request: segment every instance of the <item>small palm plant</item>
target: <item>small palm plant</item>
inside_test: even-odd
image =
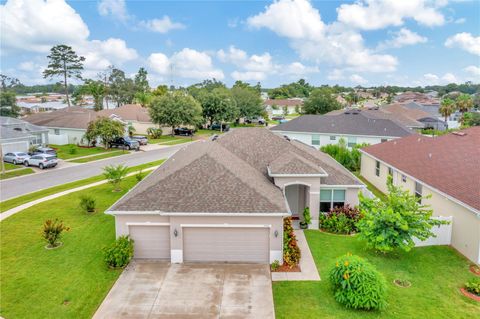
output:
[[[445,122],[447,125],[448,117],[455,112],[455,105],[454,101],[448,98],[445,98],[441,103],[441,105],[439,109],[439,113],[445,118]]]
[[[54,248],[60,246],[61,243],[59,241],[61,237],[63,231],[69,231],[70,228],[64,225],[62,221],[61,222],[57,219],[53,220],[46,220],[43,226],[43,235],[44,239],[48,242],[47,248]]]
[[[114,188],[113,192],[117,192],[121,191],[120,184],[123,179],[127,174],[128,172],[128,167],[120,164],[120,165],[115,166],[113,165],[109,165],[103,168],[104,172],[103,175],[107,178],[108,182],[112,184]]]

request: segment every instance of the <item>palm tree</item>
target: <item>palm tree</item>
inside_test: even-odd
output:
[[[469,111],[473,106],[473,101],[470,95],[466,94],[461,94],[457,99],[455,103],[456,107],[462,114],[462,118],[461,121],[463,125],[464,117],[464,113]]]
[[[448,118],[455,110],[455,105],[454,101],[448,98],[442,100],[441,105],[439,109],[439,113],[443,116],[444,116],[447,127],[448,129]]]

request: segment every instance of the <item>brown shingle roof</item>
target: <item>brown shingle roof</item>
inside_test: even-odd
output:
[[[99,111],[98,114],[104,116],[108,117],[113,114],[118,116],[122,118],[122,120],[127,121],[134,121],[147,123],[151,123],[151,119],[147,108],[142,107],[140,104],[126,104],[117,108],[111,109],[107,109]]]
[[[48,112],[42,112],[29,115],[21,119],[33,124],[48,127],[69,128],[82,129],[86,129],[89,122],[96,119],[99,115],[94,111],[89,109],[85,109],[80,107],[72,107]]]
[[[307,159],[302,157],[298,155],[293,152],[288,152],[281,155],[269,165],[271,175],[272,174],[325,174],[325,172],[319,165],[312,162]]]
[[[303,104],[303,100],[299,99],[268,99],[264,101],[264,105],[268,105],[285,106],[302,106]]]
[[[362,151],[380,160],[434,188],[439,190],[480,211],[480,127],[473,127],[462,131],[466,135],[462,136],[452,133],[438,137],[412,136],[366,147]]]

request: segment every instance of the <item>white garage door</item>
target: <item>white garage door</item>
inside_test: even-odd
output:
[[[269,228],[201,228],[193,227],[183,229],[183,239],[184,261],[205,262],[242,262],[269,263]]]
[[[15,142],[7,143],[2,144],[2,150],[3,154],[5,154],[11,152],[28,152],[29,146],[29,142],[27,141],[23,141],[19,142]]]
[[[169,235],[170,227],[168,226],[147,226],[129,225],[129,232],[130,236],[134,241],[134,258],[170,259],[170,233]]]

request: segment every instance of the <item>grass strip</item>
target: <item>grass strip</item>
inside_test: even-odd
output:
[[[75,160],[71,160],[68,162],[77,163],[85,163],[93,161],[107,158],[114,157],[122,155],[126,155],[130,153],[126,152],[120,151],[115,151],[109,153],[103,154],[96,156],[87,157]]]
[[[13,171],[7,171],[3,174],[0,174],[0,180],[2,180],[20,176],[26,175],[34,173],[34,171],[30,168],[24,168],[26,169],[21,169]]]

